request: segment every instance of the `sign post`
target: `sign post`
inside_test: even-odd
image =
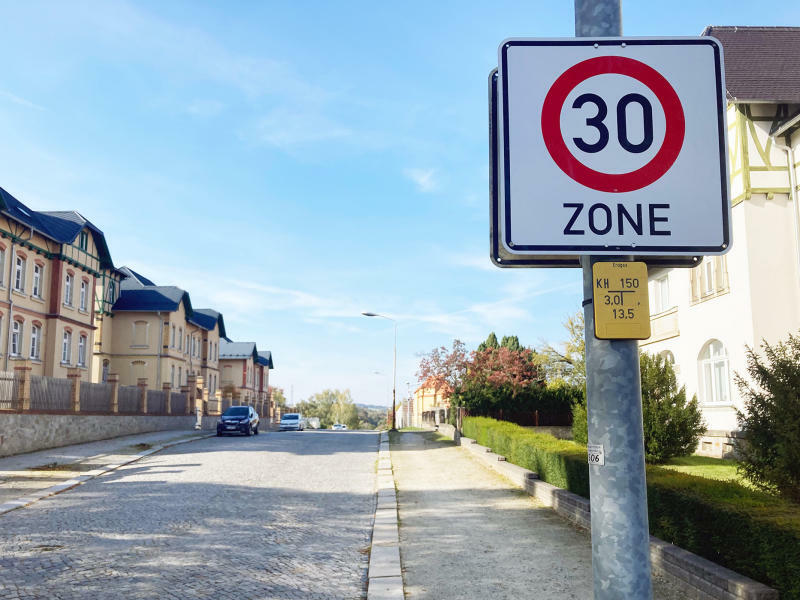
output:
[[[650,337],[647,290],[647,267],[693,267],[703,255],[725,254],[730,248],[730,211],[722,48],[714,38],[622,38],[620,0],[575,0],[575,39],[507,39],[498,50],[498,69],[490,75],[491,258],[500,267],[581,267],[583,271],[589,469],[591,500],[592,562],[595,600],[652,600],[638,340]]]
[[[597,257],[583,256],[581,262],[583,273],[588,441],[598,459],[590,462],[591,529],[594,600],[652,600],[652,595],[641,395],[638,343],[632,339],[607,340],[595,337],[594,286],[593,268],[597,263]],[[575,0],[575,36],[581,37],[622,36],[621,0]]]

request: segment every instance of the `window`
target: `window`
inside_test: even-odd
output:
[[[30,358],[37,360],[40,358],[41,328],[41,327],[34,324],[31,328],[31,335]]]
[[[105,383],[108,381],[108,377],[110,368],[110,363],[108,360],[104,360],[102,366],[102,382]]]
[[[15,320],[12,323],[11,351],[11,356],[20,356],[21,352],[22,336],[22,322]]]
[[[140,320],[133,323],[133,341],[132,346],[147,347],[148,345],[148,322]]]
[[[71,347],[72,333],[66,329],[63,334],[62,343],[62,363],[66,364],[70,364],[71,360]]]
[[[178,332],[178,349],[181,350],[183,349],[183,332],[182,328],[179,327]]]
[[[115,301],[115,283],[113,280],[109,282],[107,290],[107,302],[113,304]]]
[[[5,249],[0,247],[0,286],[5,286],[4,276],[5,274]]]
[[[14,283],[14,289],[21,292],[24,292],[25,282],[26,260],[22,256],[17,256],[16,261]]]
[[[42,295],[43,266],[36,264],[35,263],[33,273],[33,284],[32,295],[40,299]]]
[[[175,325],[172,325],[171,330],[171,338],[170,347],[174,348],[175,347],[176,329]],[[173,365],[173,369],[174,371],[174,367]]]
[[[706,257],[700,265],[690,270],[690,274],[692,293],[692,302],[698,302],[727,291],[729,287],[727,272],[726,256],[716,256],[714,257]]]
[[[182,369],[179,365],[178,370],[178,385],[181,386],[183,385],[182,378]]]
[[[86,251],[88,247],[88,233],[84,231],[83,230],[80,234],[79,239],[79,245],[80,249]]]
[[[651,314],[657,314],[671,308],[669,293],[669,278],[667,273],[662,276],[657,278],[652,281],[652,289],[650,298],[651,304]]]
[[[190,340],[188,332],[186,335],[185,344],[185,348],[184,350],[186,354],[188,354],[190,350]]]
[[[73,284],[74,276],[67,273],[65,282],[64,299],[64,304],[68,306],[72,306],[73,290]]]
[[[79,335],[78,354],[78,365],[84,367],[86,366],[86,356],[87,336],[83,335]]]
[[[80,296],[79,309],[85,311],[87,308],[88,284],[87,282],[82,280],[80,287]]]
[[[170,381],[171,387],[175,388],[175,365],[172,365],[171,368]]]
[[[727,353],[721,342],[717,340],[711,340],[704,347],[699,357],[700,388],[702,392],[702,399],[705,404],[723,404],[729,402],[729,366]]]

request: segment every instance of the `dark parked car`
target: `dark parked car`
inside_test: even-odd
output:
[[[259,417],[257,412],[251,406],[231,406],[221,416],[217,424],[217,437],[226,434],[241,433],[248,436],[252,434],[258,435]]]

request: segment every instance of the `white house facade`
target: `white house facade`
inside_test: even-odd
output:
[[[666,356],[674,365],[680,384],[685,384],[688,396],[697,395],[708,429],[697,451],[703,454],[719,456],[729,454],[738,429],[736,410],[743,408],[743,400],[735,382],[735,375],[747,376],[746,347],[757,349],[763,340],[773,344],[800,330],[800,215],[798,205],[800,166],[800,27],[709,27],[703,34],[716,37],[723,43],[728,103],[727,113],[732,205],[732,248],[726,256],[705,258],[692,269],[650,269],[649,276],[652,336],[639,344],[643,351]]]

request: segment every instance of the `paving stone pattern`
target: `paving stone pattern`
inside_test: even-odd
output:
[[[73,599],[211,598],[216,599],[356,599],[365,597],[367,561],[375,503],[375,471],[378,445],[377,434],[357,432],[286,432],[247,437],[211,438],[174,447],[86,483],[80,487],[0,517],[0,599],[34,598]]]
[[[400,548],[406,599],[469,600],[473,599],[512,600],[527,598],[542,600],[586,600],[592,598],[591,544],[588,532],[580,530],[485,466],[451,442],[437,441],[434,433],[403,433],[390,448],[396,483],[400,524]],[[654,578],[654,600],[683,600],[686,596],[660,579]]]

